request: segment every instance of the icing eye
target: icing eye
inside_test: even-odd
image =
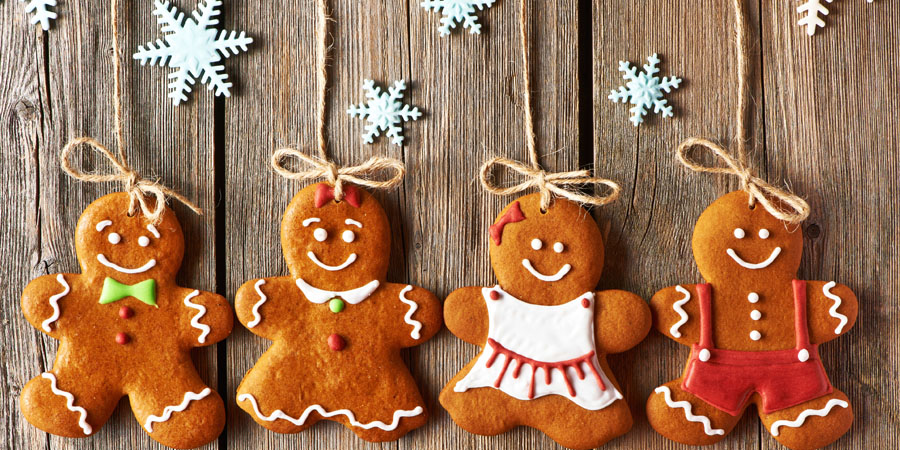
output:
[[[539,239],[533,239],[531,242],[531,247],[535,250],[539,250],[542,248],[543,244]]]
[[[150,243],[150,241],[148,237],[144,236],[140,236],[138,240],[138,244],[142,247],[147,247]]]
[[[316,228],[313,233],[314,237],[317,241],[321,242],[325,241],[328,237],[328,235],[327,231],[322,228]]]
[[[770,236],[770,232],[766,229],[761,229],[758,234],[761,239],[766,239]]]
[[[736,228],[734,231],[734,234],[735,238],[739,239],[743,239],[744,238],[746,234],[744,230],[740,228]]]
[[[114,232],[108,235],[108,241],[112,244],[119,244],[121,241],[121,236],[117,233]]]
[[[553,245],[553,250],[557,253],[561,253],[564,251],[565,247],[561,242],[558,242]]]
[[[349,243],[353,242],[355,239],[355,234],[353,231],[349,230],[345,230],[342,234],[342,238],[344,242]]]

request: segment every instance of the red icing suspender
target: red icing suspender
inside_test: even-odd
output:
[[[521,369],[524,364],[530,364],[533,368],[529,390],[529,399],[533,399],[535,392],[535,376],[538,369],[545,369],[545,384],[550,384],[552,379],[551,373],[553,369],[559,370],[562,374],[570,395],[574,397],[576,394],[565,370],[570,367],[574,369],[579,379],[584,381],[585,375],[580,364],[587,364],[595,378],[601,390],[605,391],[606,387],[599,372],[592,362],[595,352],[591,351],[581,357],[565,361],[550,363],[533,360],[507,349],[493,339],[488,337],[488,343],[494,352],[485,364],[488,369],[492,366],[498,355],[503,354],[505,358],[503,367],[494,384],[495,389],[499,387],[512,359],[516,361],[516,366],[513,372],[513,378],[518,378]]]
[[[711,295],[710,285],[707,283],[696,285],[700,308],[700,340],[699,344],[702,349],[713,349],[712,330]]]
[[[801,280],[793,280],[792,285],[793,285],[795,313],[795,332],[796,346],[798,350],[802,349],[806,349],[810,347],[807,319],[807,285],[805,281]]]

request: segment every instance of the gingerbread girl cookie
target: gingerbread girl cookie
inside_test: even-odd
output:
[[[541,194],[532,194],[520,198],[506,207],[490,229],[490,259],[499,284],[492,287],[467,287],[456,290],[446,299],[444,312],[448,328],[461,339],[484,348],[482,352],[449,382],[440,395],[440,402],[450,413],[454,421],[469,432],[484,435],[497,435],[520,425],[537,428],[562,445],[577,449],[596,447],[628,431],[632,424],[631,414],[605,358],[606,354],[622,352],[638,344],[648,333],[651,323],[650,311],[645,301],[633,294],[616,290],[593,292],[600,279],[604,258],[602,235],[593,218],[575,202],[556,198],[545,212],[541,210]]]
[[[225,425],[225,411],[221,397],[200,378],[191,360],[190,349],[214,344],[228,336],[232,327],[232,310],[224,298],[215,294],[178,286],[175,281],[184,253],[184,236],[174,213],[167,206],[155,225],[142,214],[129,214],[131,199],[128,193],[114,193],[98,199],[83,212],[76,229],[76,250],[83,273],[46,275],[32,281],[23,292],[22,307],[27,320],[42,332],[61,341],[53,368],[28,382],[21,393],[21,408],[28,422],[47,432],[66,437],[85,437],[93,434],[107,421],[122,396],[128,395],[135,417],[154,440],[172,448],[193,448],[215,440]]]
[[[693,347],[682,377],[656,388],[647,405],[648,420],[658,432],[675,441],[693,445],[711,444],[720,440],[733,429],[748,405],[754,404],[767,430],[782,444],[795,450],[819,448],[836,440],[850,428],[854,416],[847,396],[831,385],[819,356],[818,346],[848,332],[855,322],[858,310],[857,298],[848,287],[831,282],[797,280],[803,247],[802,229],[795,225],[787,225],[759,204],[751,209],[747,192],[735,191],[715,201],[698,219],[693,236],[693,252],[698,267],[707,283],[673,286],[658,292],[651,301],[657,330],[679,343]]]
[[[261,425],[278,433],[298,433],[325,419],[339,422],[369,442],[393,441],[427,422],[427,410],[414,380],[401,358],[401,349],[423,344],[441,328],[441,304],[433,294],[423,288],[385,282],[389,264],[391,230],[388,219],[379,202],[367,192],[352,185],[343,185],[342,200],[336,201],[333,185],[320,182],[301,190],[290,203],[282,220],[281,241],[290,276],[247,281],[238,291],[235,304],[238,319],[253,333],[275,342],[243,379],[237,391],[237,403]]]

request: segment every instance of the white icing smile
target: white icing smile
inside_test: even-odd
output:
[[[765,261],[758,263],[751,263],[747,262],[737,255],[737,254],[733,249],[729,248],[725,251],[735,262],[745,268],[754,270],[766,268],[774,262],[781,252],[781,247],[776,247],[771,254]]]
[[[155,267],[156,263],[155,259],[150,260],[142,266],[134,269],[126,268],[120,266],[109,261],[104,254],[98,254],[97,259],[101,264],[105,266],[113,269],[119,272],[129,274],[137,274],[145,272],[151,268]]]
[[[523,259],[522,264],[532,275],[542,281],[548,282],[552,282],[557,281],[563,278],[571,269],[571,264],[565,264],[556,274],[552,275],[545,275],[537,271],[533,266],[529,259]]]
[[[309,259],[321,268],[330,271],[339,271],[349,266],[357,260],[357,254],[355,253],[350,254],[346,260],[341,265],[335,266],[328,265],[320,261],[315,254],[311,250],[307,254]]]

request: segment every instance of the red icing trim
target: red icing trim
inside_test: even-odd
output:
[[[334,199],[334,188],[322,182],[321,184],[317,185],[314,199],[316,208],[320,208],[330,201]],[[361,204],[361,196],[359,190],[355,187],[351,185],[348,185],[343,188],[344,195],[343,200],[345,200],[352,206],[358,208]]]
[[[503,230],[507,224],[520,222],[526,219],[522,212],[518,201],[513,203],[507,212],[497,222],[489,228],[489,235],[496,245],[500,246]]]
[[[601,390],[605,391],[606,387],[597,369],[591,362],[596,352],[592,351],[580,357],[565,361],[550,363],[531,359],[507,349],[492,338],[488,338],[488,344],[493,349],[493,353],[485,365],[488,369],[492,366],[498,355],[502,354],[506,357],[500,374],[494,383],[494,387],[499,388],[502,380],[505,375],[511,361],[516,360],[516,366],[513,372],[513,378],[518,378],[521,369],[524,364],[530,364],[533,368],[529,390],[529,399],[533,399],[535,392],[535,376],[539,368],[545,370],[545,384],[550,384],[552,380],[552,369],[560,370],[570,395],[574,397],[576,393],[566,372],[566,368],[573,368],[580,380],[584,380],[585,376],[580,364],[588,364]]]

